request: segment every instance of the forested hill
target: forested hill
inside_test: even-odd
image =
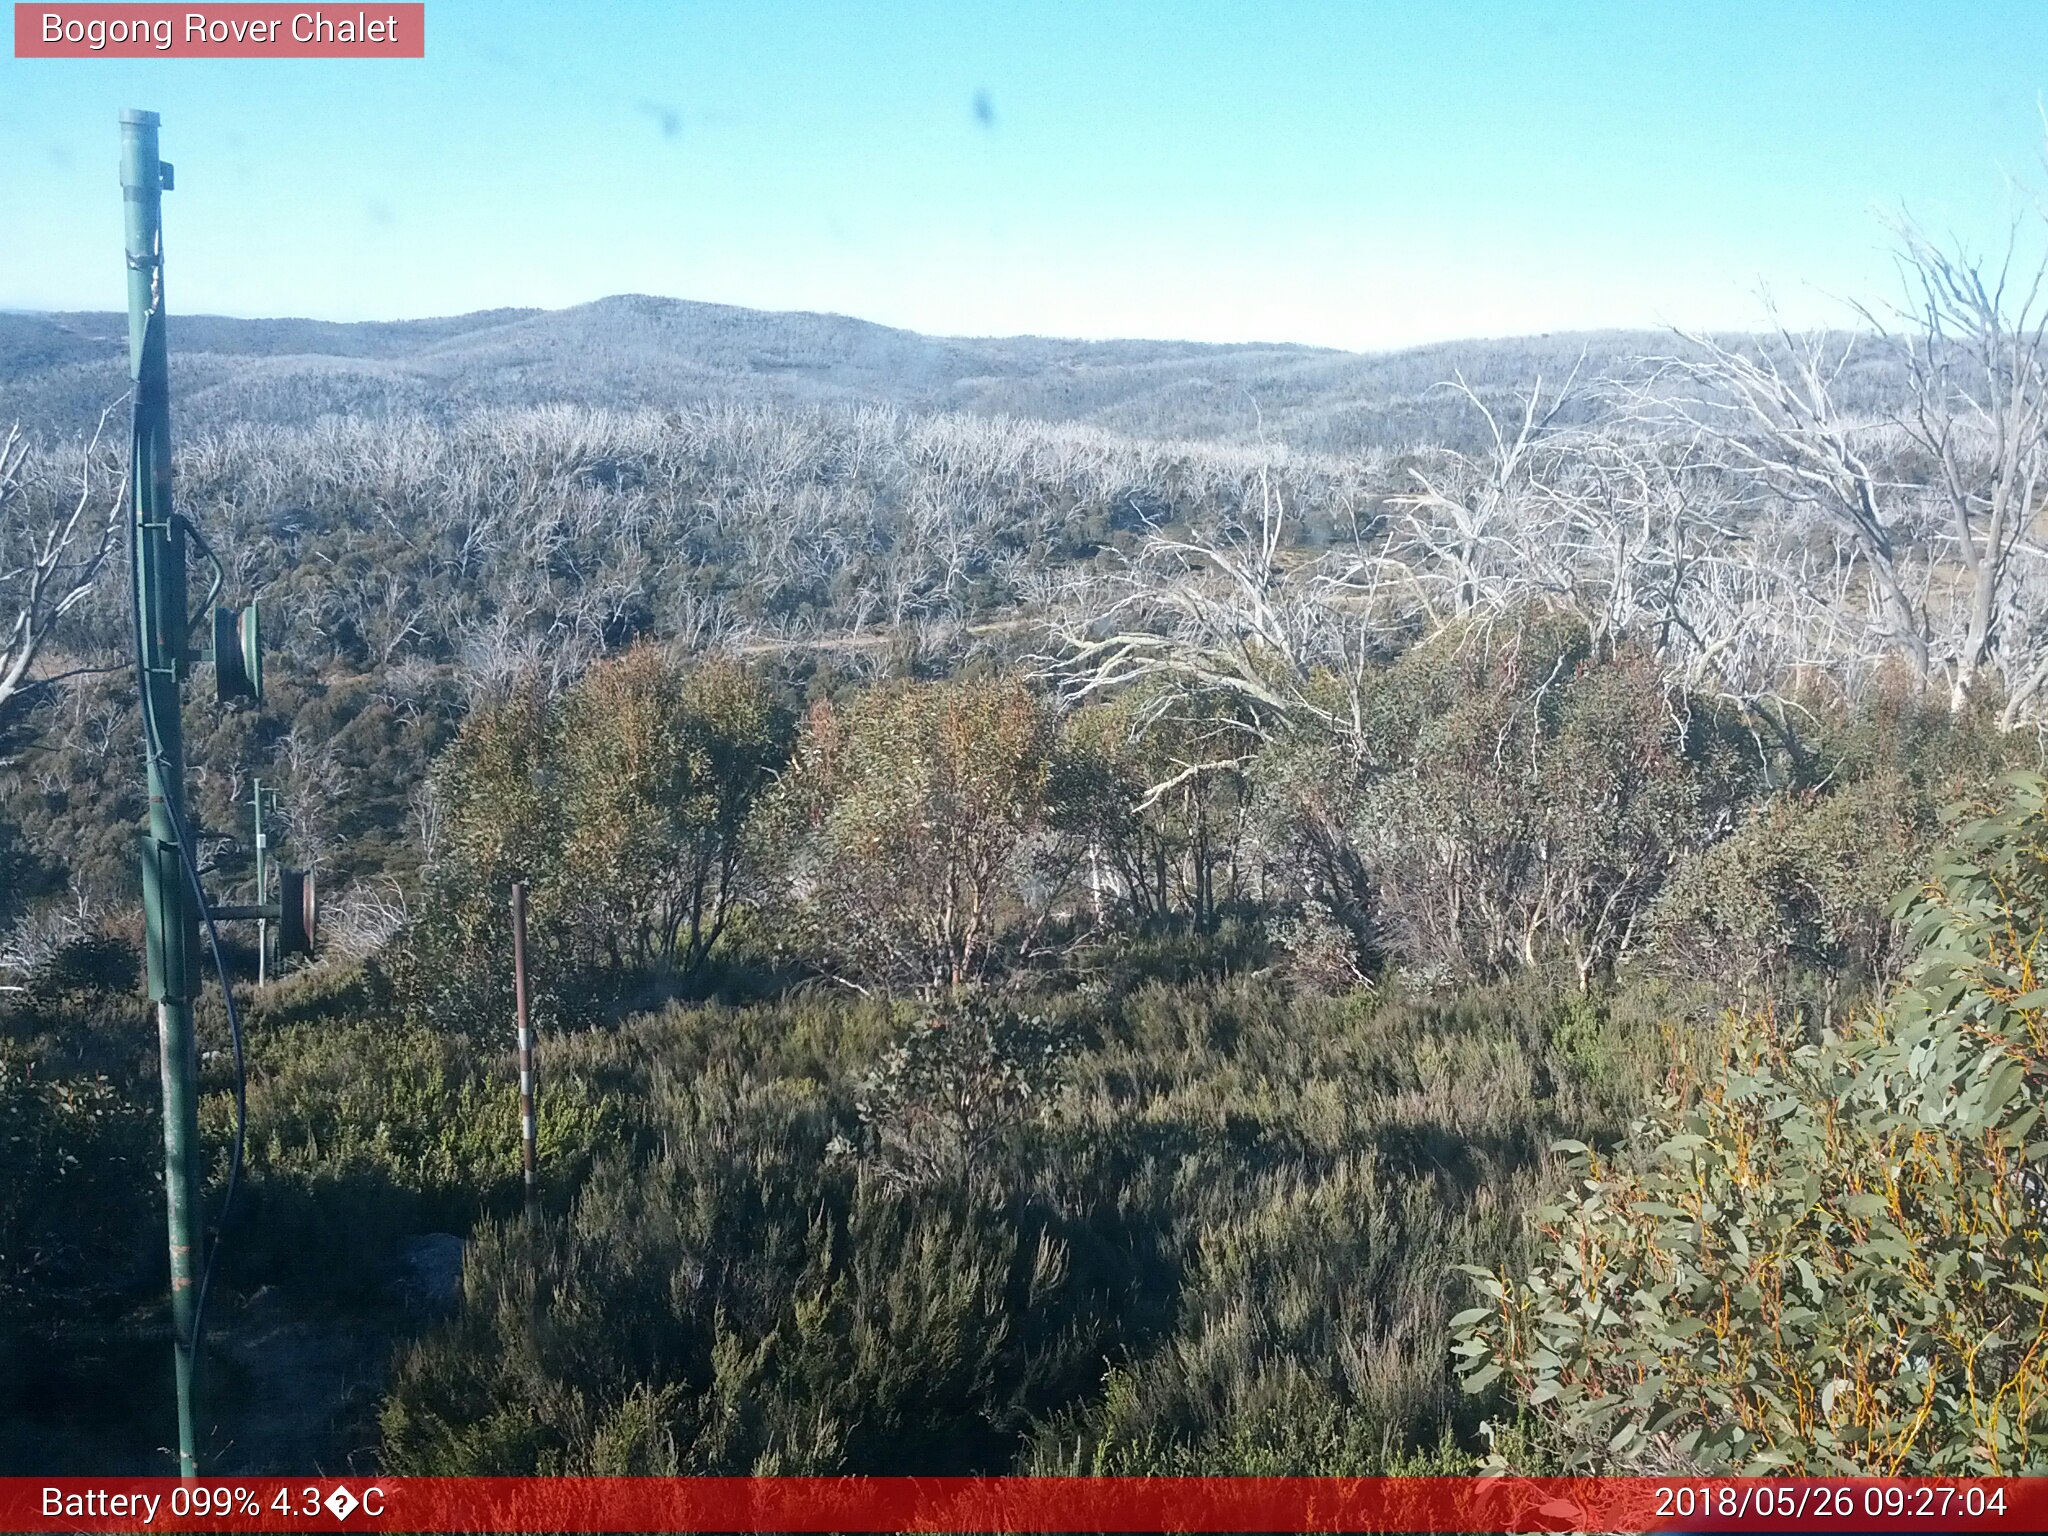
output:
[[[1654,332],[1611,332],[1448,343],[1375,355],[1282,344],[1210,345],[1186,342],[931,337],[835,315],[768,312],[648,296],[617,296],[561,311],[495,310],[428,320],[353,323],[173,315],[174,385],[180,424],[299,423],[330,414],[415,413],[447,418],[479,406],[567,403],[666,408],[716,399],[804,403],[874,403],[1091,423],[1134,435],[1248,439],[1265,432],[1300,448],[1338,451],[1439,440],[1470,425],[1439,387],[1458,372],[1483,393],[1502,397],[1538,376],[1558,380],[1581,358],[1594,373],[1645,351],[1668,349],[1671,339]],[[0,418],[68,435],[123,390],[126,322],[116,313],[0,313]]]

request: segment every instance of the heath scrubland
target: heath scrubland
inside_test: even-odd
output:
[[[1330,358],[1118,353],[1145,381],[1102,386],[1145,424],[1032,418],[1033,378],[1088,361],[1016,342],[952,363],[945,398],[841,399],[916,350],[806,324],[790,355],[834,384],[805,398],[712,398],[642,369],[630,409],[494,398],[430,413],[396,402],[285,421],[217,397],[181,441],[177,494],[277,636],[262,710],[187,705],[194,815],[214,888],[249,897],[248,777],[280,785],[282,840],[329,883],[325,954],[246,990],[247,1160],[225,1247],[208,1400],[224,1469],[445,1472],[1274,1472],[1728,1466],[1923,1471],[2038,1470],[2048,1272],[2039,1222],[2044,1067],[2042,724],[2048,720],[2048,367],[2038,320],[1958,255],[1908,239],[1909,311],[1892,331],[1496,348],[1407,418],[1442,430],[1345,437]],[[0,966],[0,1458],[27,1471],[151,1468],[163,1416],[114,1385],[165,1376],[153,1030],[137,982],[133,839],[143,808],[118,549],[102,552],[110,451],[40,427],[0,452],[0,594],[22,618],[0,655]],[[541,1208],[521,1212],[507,898],[527,883],[540,1069]],[[1273,433],[1220,437],[1210,396],[1176,423],[1169,371],[1287,366]],[[222,1008],[201,1007],[211,1189],[224,1184],[235,1111]],[[459,1287],[406,1268],[430,1234],[462,1240]],[[83,351],[44,368],[82,392],[99,364]],[[1010,416],[974,395],[1001,361]]]

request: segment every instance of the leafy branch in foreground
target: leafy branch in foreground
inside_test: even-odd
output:
[[[1473,1270],[1485,1299],[1452,1320],[1462,1385],[1473,1394],[1504,1386],[1552,1452],[1578,1468],[1699,1467],[1838,1473],[2014,1475],[2041,1471],[2048,1418],[2048,1234],[2043,1233],[2044,1106],[2048,1106],[2048,779],[2020,774],[2002,811],[1959,825],[1926,886],[1904,899],[1921,955],[1890,1003],[1816,1039],[1769,1015],[1736,1023],[1714,1059],[1693,1059],[1612,1164],[1581,1143],[1561,1142],[1573,1179],[1562,1199],[1541,1211],[1542,1255],[1525,1277]]]

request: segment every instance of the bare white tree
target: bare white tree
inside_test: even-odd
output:
[[[1843,377],[1867,339],[1824,333],[1795,334],[1780,326],[1771,346],[1726,343],[1705,333],[1679,332],[1689,351],[1653,360],[1651,378],[1638,397],[1652,415],[1673,412],[1704,444],[1709,467],[1751,488],[1758,516],[1779,507],[1816,521],[1844,542],[1867,589],[1866,614],[1914,680],[1925,683],[1933,670],[1932,642],[1911,566],[1916,534],[1910,515],[1915,507],[1884,469],[1888,423],[1847,410],[1839,399]]]
[[[1417,591],[1435,627],[1477,614],[1495,615],[1540,593],[1554,598],[1568,596],[1574,586],[1559,528],[1573,509],[1557,492],[1560,465],[1570,461],[1570,451],[1560,440],[1559,421],[1577,400],[1578,364],[1548,397],[1540,373],[1519,401],[1519,415],[1503,419],[1459,374],[1451,387],[1484,422],[1486,447],[1478,455],[1446,448],[1409,472],[1417,488],[1392,499],[1406,520],[1394,553],[1415,578]]]
[[[2048,264],[2023,259],[2016,231],[1998,261],[1985,262],[1906,225],[1899,230],[1898,260],[1905,295],[1884,317],[1857,309],[1876,335],[1777,333],[1766,345],[1738,344],[1687,332],[1688,352],[1659,360],[1636,402],[1648,424],[1677,419],[1698,435],[1714,471],[1748,488],[1750,522],[1773,522],[1821,536],[1785,542],[1782,553],[1802,567],[1784,589],[1804,601],[1778,602],[1760,617],[1780,632],[1800,628],[1806,654],[1785,661],[1846,676],[1881,662],[1898,666],[1921,687],[1944,689],[1951,709],[1961,710],[1995,678],[2005,728],[2042,720],[2048,708],[2048,546],[2044,546],[2042,501],[2048,470]],[[1870,354],[1903,378],[1903,402],[1889,411],[1852,409],[1852,364]]]
[[[19,978],[15,980],[0,980],[0,992],[28,992],[31,979],[70,942],[92,932],[102,917],[104,910],[73,882],[69,907],[47,904],[19,918],[10,928],[0,933],[0,978]]]
[[[402,884],[388,875],[371,882],[359,882],[346,888],[321,917],[323,949],[326,954],[357,958],[373,954],[408,923],[411,915]]]
[[[1228,521],[1219,535],[1151,533],[1126,568],[1052,622],[1059,655],[1043,659],[1073,701],[1143,680],[1163,685],[1163,697],[1222,693],[1242,707],[1230,717],[1243,722],[1246,751],[1287,721],[1311,721],[1354,739],[1364,726],[1362,682],[1389,613],[1378,585],[1388,563],[1365,552],[1310,558],[1294,545],[1286,496],[1263,461],[1254,472],[1256,497],[1246,516]]]
[[[36,445],[15,425],[0,440],[0,627],[0,713],[32,689],[47,686],[86,668],[47,674],[37,670],[61,619],[90,596],[117,543],[124,483],[101,462],[100,445],[106,424],[116,408],[111,405],[102,415],[80,459],[74,490],[48,469]]]
[[[2041,293],[2048,263],[2036,262],[2026,271],[2013,236],[1995,270],[1906,226],[1901,232],[1901,259],[1909,299],[1899,312],[1911,393],[1898,422],[1918,454],[1928,497],[1945,516],[1941,549],[1956,578],[1931,584],[1946,599],[1945,652],[1953,708],[1963,707],[1988,669],[2001,680],[2005,725],[2038,715],[2048,681],[2048,552],[2042,540],[2042,489],[2048,466],[2048,306]]]

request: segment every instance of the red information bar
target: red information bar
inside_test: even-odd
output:
[[[14,4],[14,55],[19,58],[424,58],[424,3],[366,3],[297,5],[268,3],[162,4]]]
[[[0,1477],[0,1530],[13,1532],[300,1531],[347,1532],[1343,1532],[1939,1532],[2048,1531],[2048,1479],[1582,1478],[665,1478],[105,1479]]]

